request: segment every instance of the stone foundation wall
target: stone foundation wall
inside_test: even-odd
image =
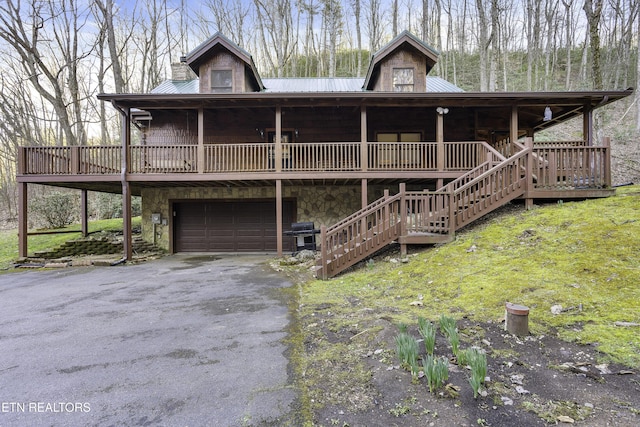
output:
[[[249,199],[275,199],[275,187],[231,188],[185,188],[179,187],[166,189],[143,189],[142,194],[142,236],[144,240],[153,243],[166,250],[170,250],[169,243],[169,232],[173,213],[169,211],[170,201],[189,200]],[[361,186],[317,186],[309,187],[283,186],[283,197],[296,200],[297,222],[312,221],[318,229],[321,225],[331,225],[361,208]],[[161,213],[162,223],[155,226],[156,235],[154,240],[153,231],[154,227],[151,221],[152,213]]]

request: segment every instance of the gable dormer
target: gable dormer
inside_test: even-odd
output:
[[[372,56],[363,89],[368,91],[389,92],[426,92],[426,76],[437,62],[439,53],[409,32],[404,31]]]
[[[199,78],[199,93],[232,93],[257,92],[265,90],[252,57],[243,49],[220,33],[216,34],[192,51],[186,58],[187,63]]]

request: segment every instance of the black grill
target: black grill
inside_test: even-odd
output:
[[[315,235],[320,233],[320,230],[314,228],[314,222],[299,222],[291,224],[291,230],[284,232],[284,235],[293,236],[296,241],[296,251],[309,250],[316,251],[316,239]]]

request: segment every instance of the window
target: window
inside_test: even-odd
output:
[[[233,77],[232,70],[212,70],[211,75],[211,88],[212,92],[232,92]]]
[[[414,72],[413,68],[393,68],[393,88],[394,92],[414,92]]]

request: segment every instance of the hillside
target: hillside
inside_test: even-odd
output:
[[[525,211],[522,205],[512,205],[458,234],[455,242],[410,253],[408,259],[401,260],[397,252],[388,253],[330,281],[308,281],[297,287],[299,325],[294,334],[296,372],[302,377],[310,420],[319,425],[365,425],[418,425],[430,419],[437,425],[477,425],[500,425],[497,420],[518,420],[518,425],[543,425],[565,415],[575,421],[590,420],[589,426],[611,421],[615,425],[635,425],[639,421],[640,399],[632,400],[622,396],[638,396],[637,370],[640,365],[640,341],[638,337],[640,318],[640,185],[619,188],[616,196],[608,199],[553,203]],[[454,394],[430,395],[423,379],[412,381],[409,372],[399,368],[394,339],[402,322],[417,339],[417,318],[422,317],[436,323],[442,314],[456,318],[461,335],[461,347],[477,346],[485,351],[489,362],[487,396],[473,399],[463,366],[450,374]],[[506,301],[529,306],[530,335],[522,340],[504,333],[502,322]],[[517,394],[508,379],[519,366],[524,372],[527,395]],[[446,341],[440,336],[436,348],[442,356],[456,361]],[[596,393],[604,398],[588,397]]]

